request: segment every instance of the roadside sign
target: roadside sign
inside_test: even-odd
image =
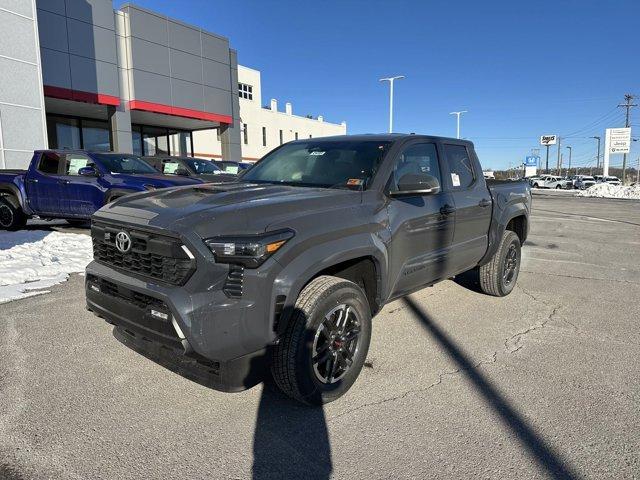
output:
[[[606,129],[606,136],[609,147],[609,153],[614,154],[630,153],[631,141],[631,128],[612,128],[610,129]]]
[[[540,138],[540,144],[543,146],[555,145],[557,142],[557,135],[542,135]]]
[[[531,155],[532,156],[526,156],[525,159],[524,165],[527,166],[537,166],[540,159],[540,157]]]

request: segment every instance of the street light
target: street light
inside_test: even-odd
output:
[[[566,147],[569,151],[569,159],[567,172],[567,176],[571,175],[570,174],[571,165],[572,151],[572,147],[570,146],[566,146]]]
[[[392,77],[382,78],[378,80],[381,82],[388,81],[390,85],[390,92],[389,113],[389,133],[393,133],[393,113],[394,81],[397,80],[404,79],[406,76],[396,76]]]
[[[454,112],[450,112],[450,115],[456,115],[457,117],[457,137],[459,140],[460,136],[460,118],[461,114],[469,112],[467,111],[456,111]]]
[[[597,136],[596,136],[589,137],[597,140],[597,153],[596,172],[600,165],[599,161],[600,155],[600,151],[601,137]]]

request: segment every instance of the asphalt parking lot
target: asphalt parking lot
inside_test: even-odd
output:
[[[640,474],[640,265],[640,202],[536,194],[531,229],[516,290],[504,299],[477,294],[472,277],[444,282],[386,306],[375,322],[368,366],[347,396],[318,410],[300,406],[262,385],[241,394],[224,394],[199,386],[141,357],[114,339],[109,325],[84,310],[82,276],[75,275],[45,295],[0,305],[0,478],[16,479],[157,478],[369,478],[638,478]]]

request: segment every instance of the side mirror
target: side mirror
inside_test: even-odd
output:
[[[391,196],[414,195],[425,195],[438,193],[441,189],[438,179],[433,176],[426,174],[405,174],[398,180],[398,191],[389,192]]]
[[[83,167],[78,170],[78,175],[83,176],[98,176],[98,173],[94,166],[87,166]]]
[[[190,176],[190,175],[189,171],[186,168],[180,167],[176,169],[175,174],[179,176]]]

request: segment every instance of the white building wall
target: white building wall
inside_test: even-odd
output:
[[[279,106],[273,98],[269,103],[270,109],[263,108],[260,72],[250,68],[238,65],[238,82],[252,86],[252,99],[240,98],[241,137],[242,159],[248,161],[256,161],[280,144],[280,131],[282,131],[282,143],[294,140],[297,132],[299,139],[339,135],[345,135],[347,129],[345,121],[340,124],[325,122],[321,116],[313,119],[293,114],[293,107],[289,104]],[[193,133],[195,156],[210,158],[221,158],[221,147],[215,130],[204,130]],[[266,130],[266,146],[263,140],[263,126]],[[245,124],[246,126],[246,144],[245,141]]]
[[[0,151],[0,168],[26,168],[33,154],[33,150],[46,148],[47,144],[44,102],[35,0],[0,0],[0,76]]]

